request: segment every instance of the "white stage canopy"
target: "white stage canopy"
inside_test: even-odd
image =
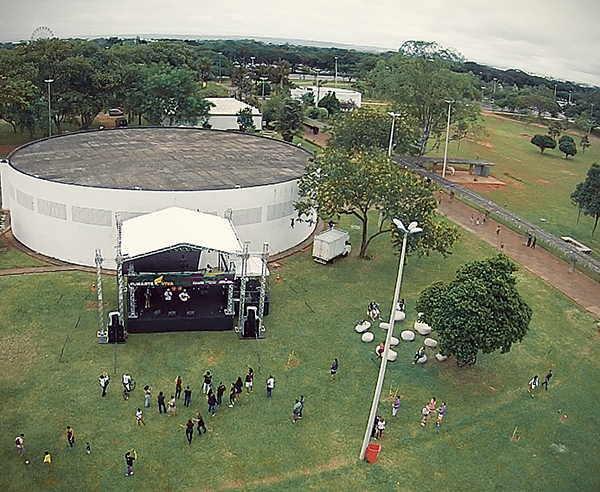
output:
[[[175,207],[172,207],[123,221],[121,239],[121,252],[125,261],[143,257],[170,249],[177,246],[190,246],[196,249],[212,250],[228,254],[237,255],[241,254],[242,246],[234,229],[229,220],[217,216]]]
[[[264,260],[263,259],[255,256],[251,256],[248,260],[247,267],[247,277],[258,277],[262,276]],[[241,276],[242,266],[242,259],[237,257],[234,261],[236,276]],[[269,276],[270,274],[268,267],[266,267],[265,272],[266,276]]]

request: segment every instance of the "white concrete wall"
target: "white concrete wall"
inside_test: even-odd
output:
[[[211,115],[211,116],[208,122],[211,126],[212,129],[221,130],[239,130],[239,126],[237,122],[237,115]],[[253,121],[255,126],[257,130],[262,130],[262,115],[253,115]]]
[[[295,221],[293,228],[290,220],[296,217],[292,204],[298,197],[297,180],[274,185],[226,190],[194,191],[166,191],[118,190],[62,184],[28,176],[8,165],[0,165],[4,208],[7,204],[3,194],[7,192],[13,234],[22,243],[31,249],[45,255],[72,263],[93,266],[95,249],[100,248],[105,261],[103,265],[107,268],[115,268],[116,238],[115,214],[120,213],[123,220],[139,215],[174,206],[225,216],[231,209],[233,222],[241,241],[251,241],[251,251],[261,251],[263,242],[268,242],[271,253],[281,252],[300,243],[310,235],[316,226],[312,223]]]

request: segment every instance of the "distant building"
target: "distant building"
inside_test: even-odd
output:
[[[251,108],[253,117],[254,124],[257,130],[262,130],[262,115],[257,108],[233,98],[221,98],[211,97],[205,99],[216,106],[210,108],[210,118],[208,122],[212,129],[223,130],[238,130],[239,128],[237,121],[239,111],[246,108]]]
[[[342,109],[347,109],[360,108],[362,101],[362,94],[356,91],[347,89],[336,88],[324,86],[319,87],[315,86],[301,86],[291,89],[291,97],[294,99],[300,100],[304,94],[313,92],[316,104],[327,95],[328,92],[333,92],[340,102]]]

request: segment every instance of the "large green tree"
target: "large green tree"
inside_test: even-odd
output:
[[[594,217],[594,225],[592,231],[592,236],[594,235],[600,216],[600,164],[594,162],[588,171],[585,181],[577,185],[575,190],[571,195],[572,204],[578,207],[579,215],[582,211],[585,215]]]
[[[152,125],[161,125],[165,123],[171,126],[182,124],[202,125],[208,121],[211,103],[202,96],[201,84],[195,81],[195,75],[193,71],[183,68],[174,68],[168,65],[150,67],[138,90],[138,94],[140,102],[140,111]]]
[[[391,132],[392,119],[385,111],[367,107],[363,107],[341,115],[333,124],[332,137],[328,142],[328,147],[350,150],[388,149]],[[394,124],[393,151],[405,155],[413,155],[418,154],[418,135],[409,128],[404,117],[397,117]]]
[[[486,354],[498,350],[505,354],[510,351],[512,344],[522,341],[529,328],[532,315],[532,310],[519,294],[514,273],[518,267],[503,253],[489,259],[470,262],[459,269],[455,279],[447,283],[443,282],[434,283],[422,291],[416,309],[423,314],[422,318],[437,334],[440,352],[447,356],[454,356],[459,366],[475,364],[479,350]]]
[[[299,181],[299,190],[300,200],[294,205],[300,216],[309,215],[315,208],[321,218],[328,219],[341,215],[353,215],[362,223],[360,257],[365,259],[369,244],[377,236],[397,232],[391,220],[396,217],[407,224],[416,219],[425,231],[416,237],[411,237],[409,248],[425,254],[435,250],[446,256],[459,236],[456,227],[440,220],[436,211],[437,204],[430,183],[415,174],[401,169],[390,159],[385,151],[377,149],[361,150],[327,149],[319,159],[309,164],[305,173]],[[369,221],[373,210],[379,211],[379,221],[376,229],[369,228]]]
[[[551,137],[547,135],[535,134],[532,138],[530,142],[531,143],[539,148],[540,148],[542,155],[547,148],[554,149],[556,146],[556,141]]]
[[[565,154],[565,159],[567,159],[569,155],[573,156],[577,154],[577,151],[575,143],[572,137],[568,135],[565,135],[560,138],[559,143],[559,150]]]
[[[453,72],[451,62],[440,58],[413,57],[397,53],[389,58],[380,60],[375,68],[367,75],[364,86],[370,94],[393,103],[420,132],[420,155],[426,154],[430,137],[438,137],[445,132],[448,112],[448,101],[453,101],[454,123],[458,122],[461,115],[467,112],[475,115],[480,114],[480,105],[464,103],[467,101],[474,101],[478,96],[478,79],[471,74]]]

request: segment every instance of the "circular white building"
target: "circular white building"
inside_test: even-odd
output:
[[[58,136],[30,143],[15,150],[0,164],[3,208],[10,210],[12,232],[19,241],[36,252],[71,263],[94,266],[95,248],[101,249],[107,268],[115,268],[116,214],[123,220],[171,207],[184,208],[230,218],[242,242],[250,241],[250,251],[260,251],[264,242],[268,243],[271,254],[285,251],[308,238],[315,228],[315,220],[298,222],[293,206],[298,197],[297,180],[304,172],[310,153],[301,148],[269,138],[238,133],[186,128],[129,128],[85,132]]]

